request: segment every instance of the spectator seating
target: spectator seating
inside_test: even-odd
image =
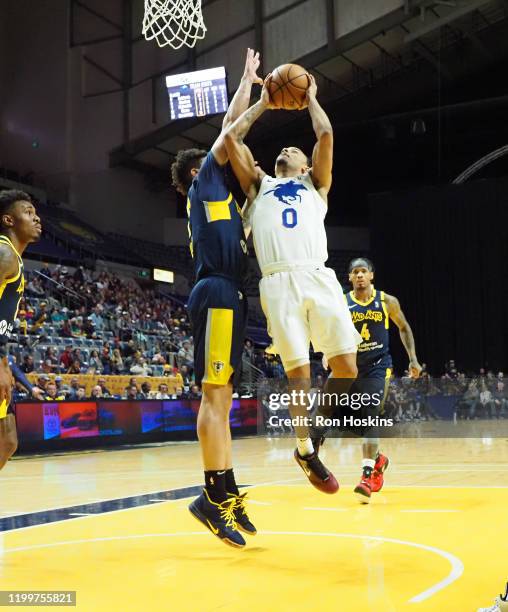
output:
[[[123,396],[131,378],[135,378],[139,390],[144,382],[149,383],[152,391],[157,391],[159,384],[167,384],[169,394],[174,394],[178,385],[181,384],[181,378],[173,376],[149,376],[145,377],[141,376],[125,375],[106,375],[106,376],[86,374],[76,375],[66,374],[58,375],[62,380],[62,386],[70,386],[71,379],[78,377],[79,385],[86,387],[86,397],[89,398],[93,388],[97,383],[98,379],[105,379],[107,388],[113,396]],[[32,384],[36,384],[38,378],[42,374],[33,372],[26,376]],[[54,380],[55,375],[49,375],[50,380]]]

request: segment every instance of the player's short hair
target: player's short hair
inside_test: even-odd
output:
[[[187,193],[192,183],[192,176],[190,172],[192,168],[196,167],[198,161],[207,155],[207,151],[201,149],[193,148],[179,151],[171,167],[172,183],[177,190]]]
[[[366,267],[370,272],[374,272],[374,266],[370,259],[363,257],[358,257],[351,260],[348,267],[348,272],[351,273],[354,268],[359,267]]]
[[[23,191],[14,189],[4,190],[0,191],[0,228],[2,225],[2,221],[3,215],[8,214],[15,203],[19,201],[25,201],[32,202],[31,196],[27,193]]]

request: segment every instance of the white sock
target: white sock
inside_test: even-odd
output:
[[[314,452],[314,448],[311,439],[308,437],[303,439],[297,439],[297,447],[299,455],[302,457],[308,456]]]
[[[365,459],[365,457],[362,461],[362,468],[368,467],[372,469],[373,471],[375,464],[375,460],[373,459]]]

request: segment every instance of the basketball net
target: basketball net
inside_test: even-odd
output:
[[[194,47],[196,41],[204,38],[206,32],[201,9],[202,0],[144,0],[145,8],[142,33],[147,41],[155,39],[160,48],[168,45],[175,49],[180,49],[184,44],[190,48]]]

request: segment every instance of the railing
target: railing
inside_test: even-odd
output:
[[[35,273],[44,280],[52,284],[57,292],[59,296],[64,302],[67,307],[73,302],[74,304],[83,305],[83,304],[88,305],[88,299],[71,289],[70,289],[61,283],[46,275],[38,270],[34,270]]]

